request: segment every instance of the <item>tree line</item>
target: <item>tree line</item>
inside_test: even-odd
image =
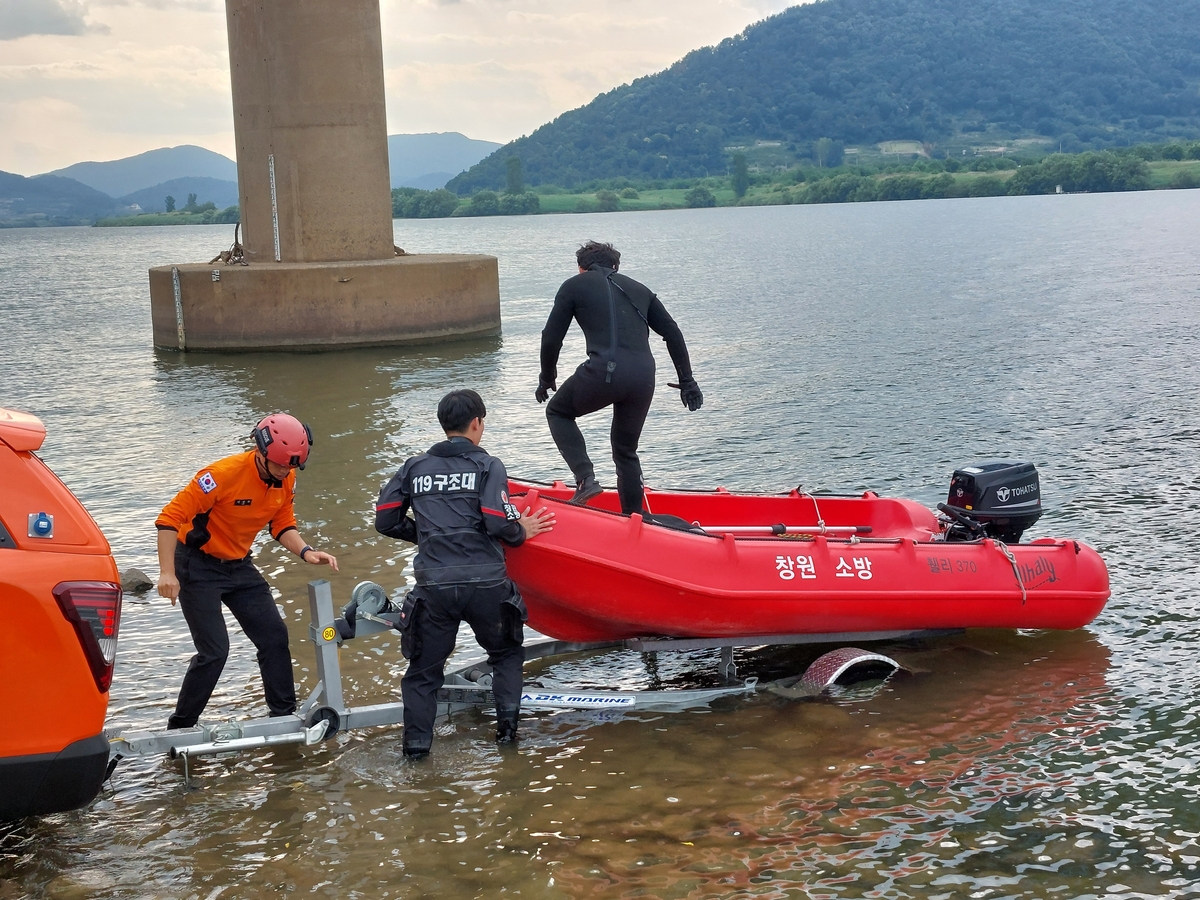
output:
[[[176,207],[177,202],[175,197],[167,194],[164,199],[165,214],[179,213],[199,217],[194,224],[233,224],[240,221],[240,210],[236,204],[223,209],[218,209],[215,203],[210,201],[203,203],[198,203],[196,193],[189,193],[184,206],[178,209]],[[160,215],[155,213],[149,213],[150,216]]]
[[[1143,190],[1151,188],[1150,161],[1200,161],[1200,143],[1196,142],[1136,146],[1118,151],[1088,151],[1078,154],[1054,154],[1039,158],[989,155],[965,159],[918,159],[911,162],[879,166],[803,166],[781,173],[751,173],[744,154],[733,154],[728,177],[641,181],[636,188],[627,178],[593,179],[584,187],[569,191],[558,185],[541,186],[535,191],[526,190],[523,180],[508,185],[521,193],[480,191],[467,200],[444,188],[433,192],[404,187],[393,191],[393,212],[399,218],[530,214],[544,211],[543,199],[565,194],[579,197],[570,208],[559,204],[556,211],[603,212],[627,208],[621,201],[639,200],[641,191],[675,190],[677,199],[665,205],[705,208],[719,205],[715,190],[731,190],[733,202],[747,204],[823,203]],[[1183,167],[1168,186],[1178,188],[1200,187],[1200,167]],[[506,168],[520,172],[520,160]]]
[[[502,193],[487,190],[476,192],[466,203],[457,195],[445,189],[430,191],[413,188],[397,188],[392,191],[393,217],[398,218],[439,218],[456,216],[526,215],[540,211],[540,199],[538,194],[530,191],[516,194]]]
[[[889,175],[881,178],[854,172],[844,172],[800,186],[793,194],[779,202],[800,203],[829,203],[1002,196],[1087,192],[1115,192],[1145,190],[1150,187],[1149,165],[1141,158],[1119,155],[1105,151],[1090,151],[1076,156],[1056,155],[1037,163],[1018,168],[1006,179],[996,175],[986,175],[968,180],[955,178],[949,171],[936,174],[918,173]]]

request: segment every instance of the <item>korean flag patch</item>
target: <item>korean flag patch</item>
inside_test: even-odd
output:
[[[217,488],[217,484],[211,473],[205,471],[198,479],[198,484],[203,492],[206,494],[210,493]]]

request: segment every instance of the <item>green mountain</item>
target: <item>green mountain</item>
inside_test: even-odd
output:
[[[733,148],[771,146],[777,163],[811,158],[819,138],[870,149],[887,140],[916,142],[924,153],[939,156],[978,144],[995,145],[1033,137],[1069,152],[1200,136],[1200,0],[822,0],[775,15],[714,46],[695,51],[666,70],[611,91],[502,148],[446,185],[461,194],[504,187],[508,158],[520,157],[526,183],[572,185],[588,180],[610,178],[656,179],[724,174]]]
[[[111,197],[70,178],[48,175],[29,178],[12,173],[0,172],[0,227],[31,226],[51,224],[62,225],[88,224],[99,216],[112,215],[117,204]]]

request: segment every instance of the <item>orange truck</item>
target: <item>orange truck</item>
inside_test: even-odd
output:
[[[117,567],[106,539],[77,498],[35,454],[45,440],[45,426],[35,416],[0,408],[0,647],[0,694],[8,695],[4,707],[22,720],[0,731],[0,821],[83,807],[95,797],[106,775],[110,749],[103,731],[119,629],[122,595]]]

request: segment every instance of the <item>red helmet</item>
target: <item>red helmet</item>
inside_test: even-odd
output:
[[[266,459],[279,465],[295,466],[303,470],[309,454],[309,449],[313,441],[311,431],[308,426],[289,414],[283,413],[275,413],[264,418],[257,424],[252,434],[256,447],[265,455]]]

